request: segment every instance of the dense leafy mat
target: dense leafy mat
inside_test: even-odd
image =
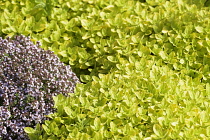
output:
[[[44,49],[48,49],[54,51],[64,63],[71,65],[73,70],[79,75],[81,80],[85,84],[78,84],[74,95],[70,97],[64,97],[61,95],[54,97],[57,113],[50,115],[51,121],[46,121],[44,125],[37,125],[37,129],[27,128],[25,129],[32,139],[127,139],[209,139],[210,135],[209,117],[210,81],[209,69],[210,59],[209,51],[210,41],[210,23],[209,25],[210,10],[208,6],[209,1],[203,0],[194,1],[190,0],[139,0],[70,0],[48,0],[20,1],[12,0],[11,2],[7,1],[1,2],[0,25],[0,34],[3,36],[11,36],[17,34],[30,35],[33,39],[41,41]]]
[[[25,1],[13,0],[11,1],[1,2],[1,17],[0,28],[2,36],[11,36],[18,34],[30,35],[33,39],[42,41],[43,48],[53,50],[61,59],[64,63],[71,64],[74,70],[78,75],[85,74],[96,75],[99,73],[108,73],[119,62],[116,55],[127,58],[131,55],[142,56],[142,52],[147,53],[144,55],[156,55],[157,60],[161,60],[170,67],[175,70],[189,69],[185,74],[195,77],[203,77],[204,81],[208,79],[208,75],[206,72],[208,68],[209,60],[208,54],[209,50],[208,46],[209,42],[208,36],[209,28],[208,20],[209,16],[209,8],[203,8],[204,0],[197,1],[194,6],[191,1],[173,0],[169,1],[163,0],[155,0],[157,1],[148,0],[147,3],[142,3],[132,0],[128,1],[124,0],[111,1],[107,0],[103,1],[98,0],[94,1],[86,0],[74,0],[70,2],[63,0],[49,1],[51,0],[41,1],[43,0]],[[87,80],[83,78],[85,82]]]

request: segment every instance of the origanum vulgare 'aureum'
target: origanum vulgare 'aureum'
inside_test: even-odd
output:
[[[10,38],[2,39],[0,36],[0,139],[9,140],[21,140],[28,139],[27,135],[24,131],[24,127],[34,127],[38,123],[43,123],[44,120],[46,120],[46,115],[53,113],[55,110],[53,107],[53,100],[52,96],[55,96],[59,94],[63,94],[68,96],[68,93],[73,93],[75,85],[80,81],[76,76],[71,70],[70,66],[66,66],[60,62],[59,58],[51,51],[40,48],[40,42],[37,42],[36,45],[27,37],[21,35],[13,38],[15,39]]]

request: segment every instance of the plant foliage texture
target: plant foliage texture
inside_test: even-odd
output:
[[[32,140],[46,140],[50,139],[54,140],[58,139],[63,140],[86,140],[90,139],[95,140],[104,140],[108,139],[113,140],[115,139],[130,140],[177,139],[209,139],[210,134],[209,119],[209,103],[210,85],[201,84],[199,80],[193,80],[190,76],[182,77],[165,66],[155,66],[156,62],[152,60],[147,60],[142,58],[140,62],[136,61],[135,64],[126,62],[128,69],[120,70],[104,75],[100,73],[99,77],[94,76],[93,81],[86,84],[78,84],[76,87],[75,93],[69,97],[62,96],[62,94],[54,97],[55,105],[57,112],[48,116],[51,120],[46,120],[44,125],[42,125],[43,129],[33,129],[27,128],[25,129]]]
[[[155,55],[158,60],[162,60],[164,64],[166,64],[172,69],[179,71],[187,67],[191,71],[181,71],[194,78],[203,78],[204,82],[209,82],[210,78],[206,69],[209,69],[204,65],[209,65],[209,18],[210,14],[208,6],[208,0],[117,0],[71,0],[33,0],[29,1],[25,0],[13,0],[9,1],[2,1],[0,9],[0,35],[5,36],[12,36],[16,34],[23,34],[41,42],[43,48],[51,50],[66,64],[70,64],[72,69],[79,75],[96,75],[99,73],[108,73],[111,69],[116,68],[116,63],[119,62],[115,54],[119,54],[127,59],[129,55],[137,55],[137,52],[141,57],[142,52]],[[82,77],[81,79],[84,83],[91,79]]]
[[[204,7],[205,0],[199,0],[195,1],[189,0],[148,0],[144,1],[124,0],[81,0],[67,1],[66,0],[55,2],[50,15],[46,16],[47,20],[43,20],[43,25],[46,25],[42,32],[46,38],[42,39],[44,44],[52,44],[48,49],[54,50],[63,61],[70,64],[79,69],[86,69],[92,73],[89,75],[81,76],[81,80],[88,84],[77,84],[76,91],[71,97],[57,96],[54,99],[57,112],[48,116],[52,119],[46,121],[42,126],[42,130],[37,127],[36,129],[25,128],[26,131],[32,140],[39,139],[83,140],[90,139],[96,140],[117,139],[123,139],[127,140],[136,139],[148,140],[152,139],[209,139],[210,135],[209,119],[210,93],[210,74],[209,70],[210,60],[210,44],[209,40],[210,36],[209,7]],[[52,33],[50,28],[55,28]],[[39,33],[35,35],[39,38]],[[65,44],[60,47],[60,44]]]
[[[24,127],[29,126],[33,127],[36,123],[41,123],[45,120],[45,116],[56,111],[53,107],[53,98],[51,97],[61,93],[67,96],[67,93],[73,93],[75,85],[79,81],[75,74],[74,74],[69,66],[65,66],[64,64],[60,62],[58,57],[54,55],[52,51],[46,51],[40,48],[40,41],[35,45],[31,42],[29,37],[21,35],[16,37],[13,39],[9,38],[5,39],[0,38],[0,138],[5,139],[9,139],[13,140],[18,139],[28,139],[23,129]]]
[[[134,139],[150,140],[157,139],[210,139],[210,128],[209,124],[210,104],[210,28],[210,18],[209,0],[70,0],[14,0],[8,1],[4,0],[0,5],[0,35],[5,36],[12,36],[16,34],[23,34],[27,36],[31,36],[34,40],[39,40],[43,45],[40,47],[53,51],[59,57],[62,62],[71,65],[72,70],[80,76],[80,80],[85,84],[78,84],[76,88],[76,92],[69,97],[62,96],[62,94],[54,97],[56,113],[49,115],[50,120],[46,120],[43,125],[39,125],[35,128],[27,127],[25,129],[31,140],[46,139],[76,140],[97,139],[95,140],[112,139],[123,139],[127,140]]]

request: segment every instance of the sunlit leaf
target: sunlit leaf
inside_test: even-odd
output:
[[[162,127],[158,124],[154,124],[153,126],[153,130],[156,135],[160,137],[161,135],[162,137]]]
[[[203,31],[203,27],[199,26],[196,26],[195,28],[197,32],[202,33]]]
[[[96,130],[99,130],[101,125],[101,124],[100,120],[97,116],[94,121],[94,125]]]
[[[24,129],[26,133],[35,133],[36,132],[33,128],[29,127],[25,127]]]

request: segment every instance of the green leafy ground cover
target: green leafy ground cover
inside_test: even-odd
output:
[[[144,1],[130,0],[48,0],[44,1],[40,0],[28,1],[24,0],[0,1],[0,36],[11,36],[18,34],[30,35],[33,39],[42,41],[42,47],[53,51],[60,57],[61,61],[71,65],[72,69],[79,75],[83,84],[78,84],[74,95],[69,95],[72,97],[65,97],[61,95],[54,97],[57,112],[50,116],[51,120],[42,125],[37,125],[37,129],[26,128],[26,131],[29,135],[31,139],[60,139],[79,140],[94,139],[98,140],[103,139],[143,139],[147,140],[152,139],[209,139],[210,135],[209,111],[210,101],[210,75],[209,71],[210,57],[210,23],[209,19],[210,15],[210,11],[207,0],[199,0],[195,1],[191,0],[148,0]]]

